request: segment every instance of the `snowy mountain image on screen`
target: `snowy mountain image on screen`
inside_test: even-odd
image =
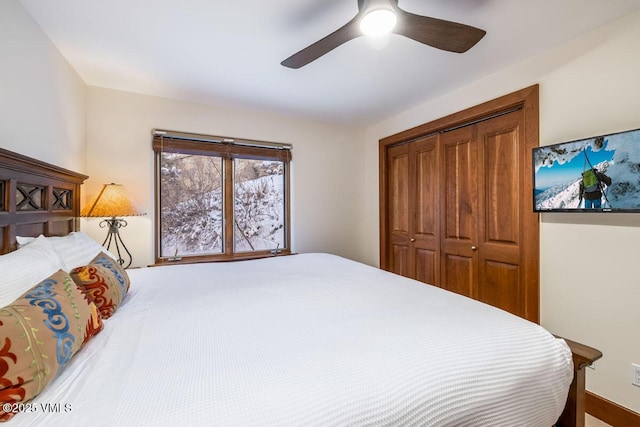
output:
[[[538,211],[584,209],[584,201],[580,196],[582,173],[592,167],[612,179],[610,187],[601,182],[602,196],[601,201],[603,209],[640,209],[640,129],[610,135],[538,148],[534,150],[535,184],[535,207]]]

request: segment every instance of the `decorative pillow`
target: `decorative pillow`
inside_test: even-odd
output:
[[[115,259],[107,250],[86,234],[81,232],[73,232],[65,236],[60,236],[46,237],[64,263],[66,271],[70,271],[74,268],[81,266],[87,265],[97,254],[102,252]],[[35,238],[18,236],[16,237],[19,247],[26,246],[33,242]]]
[[[34,239],[30,245],[4,255],[0,255],[0,271],[2,277],[0,281],[0,307],[8,305],[34,285],[44,279],[61,269],[64,269],[64,265],[51,244],[46,238],[42,236]]]
[[[38,284],[8,306],[0,309],[0,404],[26,402],[39,394],[69,362],[72,357],[87,340],[102,330],[103,324],[94,304],[88,301],[81,291],[77,288],[67,273],[61,270]],[[0,420],[5,421],[13,417],[14,413],[5,411],[4,404],[0,410]]]
[[[101,317],[106,319],[112,316],[122,301],[124,296],[122,289],[116,276],[112,271],[101,265],[95,264],[76,268],[71,271],[71,276],[75,283],[94,303],[98,309]]]
[[[123,299],[129,289],[130,285],[130,280],[127,274],[125,269],[114,259],[110,257],[103,253],[99,253],[91,262],[91,264],[96,264],[101,265],[112,271],[117,279],[120,286],[123,292]]]
[[[91,298],[98,308],[103,319],[111,317],[123,300],[129,289],[130,282],[126,271],[114,260],[103,254],[99,254],[93,259],[89,265],[82,267],[78,267],[71,271],[71,275],[77,286],[87,294]]]

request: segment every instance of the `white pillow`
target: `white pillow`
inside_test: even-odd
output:
[[[61,269],[64,269],[64,264],[54,249],[51,243],[47,241],[45,237],[41,236],[37,238],[34,238],[32,243],[13,252],[0,256],[0,308],[10,304],[17,298],[38,283]]]
[[[114,255],[109,252],[102,246],[86,234],[81,232],[73,232],[65,236],[45,237],[52,245],[55,251],[63,261],[64,265],[64,269],[68,272],[75,268],[89,264],[98,253],[103,252],[111,258],[116,259]],[[32,237],[27,237],[17,236],[16,238],[19,247],[28,246],[36,239]]]

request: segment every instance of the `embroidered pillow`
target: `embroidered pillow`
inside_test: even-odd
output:
[[[103,266],[109,270],[113,272],[122,290],[123,299],[129,289],[130,281],[125,269],[114,259],[110,257],[103,253],[99,253],[89,264],[95,264]]]
[[[71,271],[71,275],[77,286],[85,292],[93,301],[96,305],[103,319],[111,317],[123,300],[128,291],[130,282],[126,271],[115,261],[109,257],[103,254],[98,254],[89,265],[82,267],[78,267]]]
[[[28,401],[39,394],[69,362],[83,344],[102,329],[103,325],[96,308],[74,284],[68,273],[61,270],[32,288],[8,306],[0,308],[0,404],[22,402]],[[16,414],[0,409],[0,420],[6,421]]]
[[[75,283],[94,303],[103,319],[107,319],[113,315],[123,299],[122,289],[117,278],[113,272],[102,265],[94,264],[76,268],[71,271],[71,276]]]

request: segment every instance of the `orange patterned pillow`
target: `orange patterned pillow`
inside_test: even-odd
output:
[[[125,269],[115,260],[107,255],[103,253],[99,253],[90,263],[92,265],[100,265],[106,268],[111,271],[114,275],[122,291],[122,297],[124,300],[124,297],[128,291],[130,286],[130,281]]]
[[[113,259],[101,252],[93,259],[89,265],[76,268],[71,271],[71,275],[77,286],[90,296],[98,308],[103,319],[106,319],[113,315],[118,307],[124,299],[129,289],[130,281],[125,269]]]
[[[124,296],[121,287],[117,278],[112,271],[101,265],[95,264],[76,268],[71,271],[71,276],[76,284],[96,305],[102,318],[106,319],[112,316],[122,301]]]
[[[72,357],[88,339],[102,330],[103,325],[96,308],[75,285],[68,273],[61,270],[33,287],[10,305],[0,309],[0,404],[21,402],[25,402],[38,395],[49,382],[68,364]],[[15,412],[0,410],[0,420],[5,421],[14,416]]]

